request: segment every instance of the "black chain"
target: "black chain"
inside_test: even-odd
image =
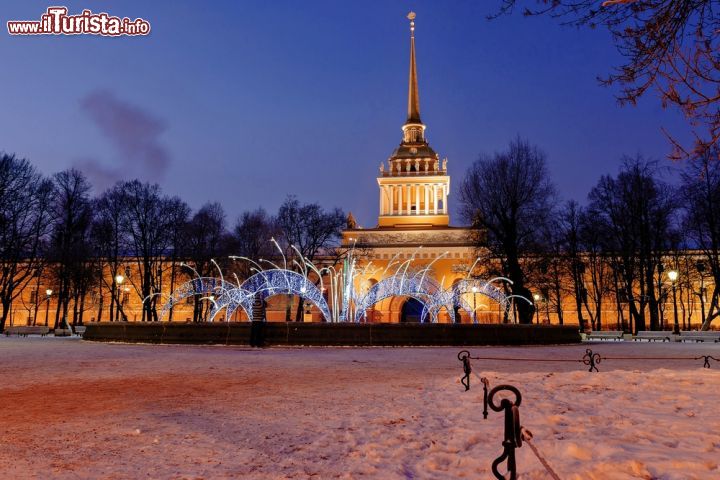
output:
[[[704,363],[703,368],[711,368],[710,362],[711,358],[712,360],[720,362],[720,359],[714,357],[709,355],[705,355],[703,356],[697,357],[695,358],[696,360],[703,359]]]
[[[580,360],[572,359],[542,358],[489,357],[474,357],[470,355],[469,351],[463,350],[458,353],[458,359],[463,362],[463,366],[465,374],[462,381],[466,391],[470,388],[469,376],[472,371],[470,360],[509,361],[536,362],[568,362],[575,363],[579,362],[588,366],[588,372],[599,372],[598,366],[602,361],[613,360],[656,360],[660,361],[675,360],[704,360],[703,368],[711,368],[710,360],[720,362],[720,359],[710,355],[704,355],[696,357],[647,357],[631,356],[627,357],[623,356],[602,356],[591,349],[587,349]]]

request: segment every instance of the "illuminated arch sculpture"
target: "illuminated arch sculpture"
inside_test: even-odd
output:
[[[239,287],[229,290],[222,296],[217,298],[210,315],[211,321],[222,309],[226,309],[226,318],[230,319],[238,307],[242,307],[251,319],[252,305],[254,299],[257,295],[263,300],[269,297],[280,294],[297,295],[303,299],[311,302],[320,310],[325,320],[330,321],[331,317],[327,303],[320,290],[308,277],[293,271],[281,269],[272,269],[258,272],[247,279]]]
[[[217,297],[214,302],[209,315],[209,321],[214,321],[218,314],[225,308],[225,320],[229,321],[240,306],[246,314],[248,320],[252,320],[252,305],[254,295],[239,287],[236,286],[223,292],[223,294]]]
[[[158,317],[163,321],[174,306],[187,298],[200,295],[213,302],[217,298],[221,298],[233,289],[237,289],[236,285],[227,282],[222,279],[213,277],[197,277],[182,284],[172,292],[168,300],[163,306]],[[215,308],[216,303],[213,303],[213,311]]]
[[[512,298],[520,298],[530,303],[530,301],[519,295],[507,295],[493,283],[499,280],[512,284],[512,281],[503,277],[498,277],[488,281],[468,278],[459,280],[448,291],[452,297],[453,305],[464,309],[471,314],[474,323],[477,323],[476,313],[473,308],[464,300],[463,296],[477,294],[482,295],[486,297],[500,305],[503,311],[507,312],[510,308]]]
[[[426,322],[429,313],[431,323],[437,323],[437,314],[440,308],[446,307],[453,323],[455,319],[455,314],[452,301],[452,295],[446,295],[442,288],[435,280],[421,272],[408,275],[407,272],[399,273],[381,280],[370,288],[366,294],[356,299],[355,317],[354,321],[359,322],[368,308],[377,303],[388,298],[399,296],[405,296],[413,298],[422,303],[424,307],[421,317],[421,322]]]

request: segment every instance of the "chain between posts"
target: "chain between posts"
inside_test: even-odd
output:
[[[710,363],[711,359],[715,361],[720,362],[720,359],[714,357],[709,355],[706,355],[698,357],[695,360],[703,358],[704,362],[703,368],[711,368]]]
[[[695,357],[644,357],[634,356],[630,357],[618,356],[604,356],[588,348],[583,355],[581,359],[559,359],[555,358],[549,359],[505,357],[477,357],[471,356],[469,350],[463,350],[458,353],[458,359],[463,363],[464,375],[461,381],[466,391],[470,389],[470,374],[473,370],[469,360],[508,361],[539,362],[560,362],[581,363],[589,367],[588,372],[599,372],[598,366],[602,361],[611,360],[693,360],[691,361],[703,360],[703,368],[711,368],[711,359],[720,363],[720,359],[710,355],[703,355]]]

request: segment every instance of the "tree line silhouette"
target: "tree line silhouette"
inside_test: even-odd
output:
[[[289,196],[273,216],[261,209],[243,213],[230,228],[223,207],[217,203],[207,203],[194,212],[180,197],[165,195],[158,184],[144,183],[138,180],[121,181],[97,196],[91,195],[91,185],[81,171],[72,168],[45,178],[28,160],[4,153],[0,157],[0,304],[2,308],[0,331],[4,329],[13,301],[18,299],[26,287],[42,282],[53,285],[53,297],[57,305],[54,311],[54,325],[81,323],[89,301],[99,304],[97,321],[102,320],[103,301],[109,298],[109,320],[126,319],[119,290],[124,279],[142,300],[142,321],[158,321],[158,307],[164,300],[156,293],[169,284],[170,290],[189,275],[216,276],[212,261],[227,262],[230,254],[247,256],[254,259],[273,258],[279,254],[268,241],[274,237],[284,249],[293,244],[309,261],[336,245],[345,224],[345,215],[339,208],[327,210],[316,204],[301,204],[297,198]],[[201,302],[195,302],[194,321],[204,318]],[[35,309],[39,303],[39,288],[35,288]],[[239,264],[239,275],[248,275]]]

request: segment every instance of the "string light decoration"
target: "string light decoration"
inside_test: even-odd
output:
[[[268,260],[254,261],[244,257],[229,257],[233,259],[249,262],[254,273],[242,283],[235,275],[235,283],[226,280],[218,264],[214,262],[220,277],[201,277],[190,267],[185,265],[198,276],[181,285],[172,293],[160,312],[160,319],[164,320],[171,309],[186,298],[198,296],[212,303],[208,320],[213,321],[220,320],[221,313],[225,321],[230,321],[239,307],[244,311],[248,319],[252,319],[253,303],[256,298],[263,300],[276,295],[296,295],[314,305],[320,312],[325,322],[363,322],[366,318],[366,311],[375,304],[389,298],[401,296],[413,298],[423,305],[420,322],[437,323],[440,310],[445,309],[451,322],[456,322],[457,310],[463,309],[470,314],[473,322],[477,323],[476,308],[466,300],[470,296],[481,295],[497,303],[501,312],[506,315],[512,311],[512,300],[517,297],[531,304],[528,299],[515,295],[507,295],[495,283],[499,281],[512,282],[505,277],[497,277],[487,281],[468,276],[455,282],[450,288],[443,288],[444,278],[439,282],[432,275],[432,264],[448,254],[442,254],[427,265],[418,269],[412,267],[416,254],[401,262],[393,258],[381,273],[384,278],[368,288],[355,288],[365,279],[379,272],[379,268],[371,269],[369,264],[362,268],[357,267],[358,262],[353,247],[347,254],[340,271],[331,266],[319,268],[306,258],[292,245],[298,259],[292,261],[299,272],[287,268],[290,264],[276,241],[272,239],[282,256],[282,267]],[[273,268],[265,269],[260,264],[267,264]],[[389,269],[395,265],[394,273]],[[331,310],[327,298],[333,306]]]
[[[332,318],[327,303],[320,289],[305,275],[286,269],[271,269],[257,272],[246,280],[238,287],[226,291],[222,297],[218,297],[210,315],[210,321],[214,320],[221,310],[226,309],[225,319],[230,319],[238,307],[242,307],[246,314],[252,312],[252,305],[254,298],[258,295],[263,301],[269,297],[281,294],[290,295],[296,295],[314,304],[320,311],[325,320],[329,322]],[[253,318],[250,313],[247,318]]]

